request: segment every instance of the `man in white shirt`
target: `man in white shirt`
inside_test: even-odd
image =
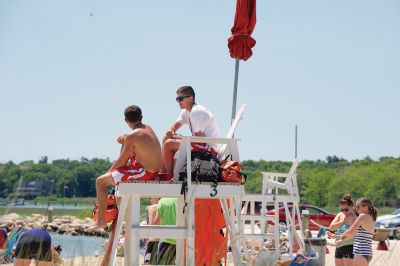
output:
[[[203,106],[196,103],[195,100],[195,92],[191,86],[184,86],[179,88],[176,92],[177,95],[176,100],[182,110],[176,121],[170,126],[165,135],[163,142],[163,150],[164,166],[162,170],[166,173],[172,173],[174,164],[174,154],[179,149],[180,143],[180,139],[174,137],[177,130],[185,124],[188,125],[193,136],[220,137],[219,129],[213,114]],[[218,152],[218,148],[214,146],[210,147],[207,145],[199,144],[195,144],[194,147],[208,149],[217,153]]]
[[[177,120],[170,126],[165,135],[163,143],[163,157],[164,165],[163,170],[167,173],[172,173],[174,165],[174,154],[179,149],[180,143],[180,139],[174,138],[175,132],[185,124],[188,125],[193,136],[216,137],[220,137],[219,129],[213,114],[204,107],[195,102],[195,93],[192,87],[188,86],[183,86],[178,89],[176,93],[177,95],[176,99],[179,105],[182,110]],[[195,222],[196,226],[195,231],[195,265],[212,265],[221,260],[222,257],[226,257],[227,237],[220,234],[221,230],[226,226],[225,220],[221,208],[219,199],[195,199]],[[217,155],[220,149],[218,144],[210,146],[203,143],[192,143],[192,151],[206,150]],[[203,215],[212,213],[211,216]],[[206,246],[207,249],[201,248]]]

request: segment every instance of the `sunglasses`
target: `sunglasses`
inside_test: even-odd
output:
[[[176,101],[179,102],[183,101],[185,98],[192,97],[190,96],[178,96],[180,97],[176,97]]]
[[[367,206],[364,204],[359,204],[361,205],[356,205],[356,209],[358,209],[362,206],[363,207]]]
[[[349,208],[340,208],[340,210],[339,208],[340,212],[345,212],[349,211]]]

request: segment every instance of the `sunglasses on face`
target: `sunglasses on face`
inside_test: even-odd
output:
[[[340,210],[339,208],[340,212],[345,212],[349,211],[349,208],[340,208]]]
[[[179,102],[183,101],[185,98],[192,97],[190,96],[178,96],[180,97],[176,97],[176,101]]]

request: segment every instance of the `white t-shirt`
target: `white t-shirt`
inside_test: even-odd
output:
[[[202,131],[205,137],[220,137],[220,132],[217,124],[213,114],[209,111],[203,106],[198,104],[194,104],[190,112],[185,109],[182,110],[176,122],[182,124],[187,124],[190,128],[192,135],[197,132]]]

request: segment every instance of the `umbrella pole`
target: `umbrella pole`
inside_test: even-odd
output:
[[[232,110],[231,123],[234,121],[236,113],[236,109],[237,95],[238,77],[239,71],[239,60],[237,57],[235,60],[235,71],[234,82],[233,99]]]

